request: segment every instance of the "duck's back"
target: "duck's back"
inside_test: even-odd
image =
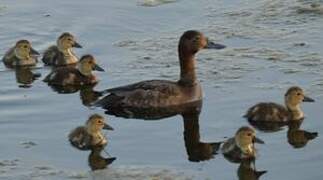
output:
[[[231,162],[239,162],[244,158],[242,151],[236,146],[235,139],[233,138],[231,138],[224,142],[224,144],[222,146],[221,151],[224,157]]]
[[[246,118],[251,121],[266,122],[285,122],[289,121],[290,117],[290,112],[283,106],[279,104],[273,103],[259,103],[250,108],[244,116]]]
[[[47,82],[52,85],[58,85],[62,86],[71,85],[86,85],[93,84],[97,81],[96,80],[95,76],[85,76],[80,73],[79,70],[73,67],[60,67],[58,68],[53,70],[50,74],[45,77],[44,81]]]
[[[14,50],[15,48],[13,47],[9,49],[5,54],[2,60],[6,66],[13,66],[15,62],[19,61],[19,60],[15,55]]]
[[[43,63],[46,65],[55,65],[57,64],[57,60],[65,57],[64,56],[60,51],[59,51],[57,46],[53,45],[54,46],[50,46],[47,50],[46,49],[42,58]]]
[[[69,137],[69,141],[73,147],[74,147],[81,150],[87,150],[91,149],[92,143],[92,136],[89,134],[88,133],[84,127],[81,126],[76,128],[69,134],[68,139]]]
[[[125,86],[110,89],[106,90],[110,94],[105,97],[97,102],[96,103],[97,106],[101,106],[111,112],[121,110],[131,112],[139,111],[143,109],[158,108],[166,108],[166,107],[182,105],[200,100],[202,99],[202,95],[201,88],[199,84],[189,87],[185,87],[181,86],[176,82],[169,81],[165,80],[152,80],[150,81],[145,81]]]

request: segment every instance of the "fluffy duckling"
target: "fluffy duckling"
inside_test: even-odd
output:
[[[104,92],[111,93],[94,104],[97,106],[101,106],[106,109],[112,114],[120,114],[118,111],[122,110],[132,115],[137,109],[145,109],[154,108],[158,109],[168,107],[180,106],[186,104],[202,100],[202,89],[196,75],[195,68],[196,61],[195,56],[201,49],[222,49],[226,47],[220,44],[216,44],[208,40],[208,38],[203,33],[193,30],[184,32],[179,41],[178,49],[180,69],[180,78],[178,81],[160,80],[153,80],[143,81],[133,84],[128,85],[105,90]]]
[[[92,74],[93,69],[94,70],[99,71],[105,71],[101,67],[96,64],[96,62],[95,58],[91,55],[86,55],[82,56],[76,68],[67,66],[68,67],[60,67],[56,69],[54,69],[49,75],[48,74],[44,80],[44,81],[51,85],[65,86],[72,85],[87,85],[96,84],[98,80],[97,80],[96,76]]]
[[[221,150],[224,156],[229,160],[233,162],[241,162],[241,160],[254,159],[255,159],[256,154],[256,150],[254,144],[255,143],[265,144],[263,143],[265,142],[255,136],[257,135],[256,134],[255,130],[249,127],[245,126],[246,127],[242,127],[236,132],[235,137],[233,137],[224,142],[223,146],[222,146]]]
[[[102,129],[113,130],[113,128],[107,124],[105,123],[104,119],[105,118],[100,115],[96,114],[92,114],[89,118],[86,123],[85,126],[80,126],[71,131],[71,132],[68,137],[71,144],[76,148],[82,150],[87,150],[91,149],[95,147],[102,147],[106,146],[107,142],[107,141],[106,137],[102,134]]]
[[[36,65],[37,61],[36,55],[37,57],[39,54],[36,50],[32,48],[31,43],[27,40],[18,40],[20,41],[16,42],[15,46],[9,49],[5,54],[3,58],[3,60],[4,64],[8,67],[21,66],[29,66]]]
[[[72,50],[72,48],[82,48],[82,46],[78,43],[73,35],[67,32],[66,32],[62,34],[62,35],[58,37],[57,41],[57,45],[52,46],[47,49],[44,53],[42,60],[45,64],[45,65],[62,66],[66,65],[75,64],[79,61],[77,57]]]
[[[300,87],[294,86],[288,89],[285,95],[285,107],[279,104],[268,102],[270,103],[259,103],[250,108],[244,116],[246,118],[250,121],[267,122],[286,122],[294,120],[300,120],[304,118],[304,114],[301,109],[300,104],[303,102],[314,102],[314,100],[304,95],[304,92]]]

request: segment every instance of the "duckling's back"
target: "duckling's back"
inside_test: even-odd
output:
[[[55,65],[57,64],[57,60],[61,58],[64,58],[62,53],[59,51],[57,46],[53,45],[54,46],[51,46],[45,51],[43,56],[42,59],[43,63],[46,65]]]
[[[14,50],[15,48],[13,47],[11,48],[7,51],[2,59],[2,60],[6,66],[12,66],[15,61],[18,61],[18,59],[15,55]]]
[[[251,121],[266,122],[287,122],[290,118],[290,113],[284,106],[274,103],[259,103],[250,108],[244,116],[246,118]]]
[[[89,150],[91,147],[92,136],[88,134],[88,133],[85,128],[86,127],[78,127],[76,128],[69,134],[68,139],[69,137],[69,141],[73,147],[74,147],[81,150]]]

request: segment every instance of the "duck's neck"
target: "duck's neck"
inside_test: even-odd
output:
[[[254,145],[253,144],[240,142],[237,138],[236,136],[235,138],[235,142],[237,147],[241,150],[243,154],[250,156],[254,156],[256,152],[255,151]]]
[[[87,76],[87,77],[92,76],[92,70],[88,68],[86,68],[83,66],[81,66],[83,65],[79,63],[77,66],[77,68],[82,75]]]
[[[290,113],[291,111],[292,117],[291,121],[292,120],[302,120],[304,118],[304,114],[302,110],[301,111],[301,107],[300,104],[294,105],[287,102],[285,102],[287,108]]]
[[[15,49],[14,52],[15,55],[20,62],[17,63],[22,63],[23,62],[32,60],[32,57],[29,55],[25,55],[21,53]]]
[[[193,53],[189,52],[183,48],[184,47],[179,46],[179,52],[180,70],[180,77],[179,84],[184,85],[189,85],[187,86],[195,85],[197,81],[196,77],[195,68],[195,56]]]

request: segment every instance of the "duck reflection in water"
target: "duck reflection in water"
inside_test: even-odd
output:
[[[237,173],[239,180],[258,180],[261,176],[267,172],[268,171],[257,171],[255,165],[255,160],[243,160],[242,162],[241,160],[239,167],[237,171]]]
[[[314,139],[318,136],[318,132],[312,132],[301,129],[301,126],[303,122],[303,120],[298,120],[300,121],[293,121],[288,123],[287,125],[288,129],[287,134],[287,140],[290,145],[295,148],[302,148],[306,146],[308,142]],[[283,130],[286,125],[286,123],[274,122],[260,122],[256,123],[252,121],[248,121],[252,126],[258,130],[263,132],[272,133]]]
[[[32,83],[40,77],[41,77],[41,75],[40,73],[36,73],[32,72],[32,71],[31,67],[16,67],[15,70],[16,77],[16,81],[19,85],[19,87],[24,88],[30,88]]]
[[[103,147],[98,146],[91,148],[91,153],[89,155],[88,160],[88,164],[93,171],[107,168],[107,166],[113,163],[116,159],[116,157],[109,157],[107,158],[102,156],[101,153],[104,149]]]

